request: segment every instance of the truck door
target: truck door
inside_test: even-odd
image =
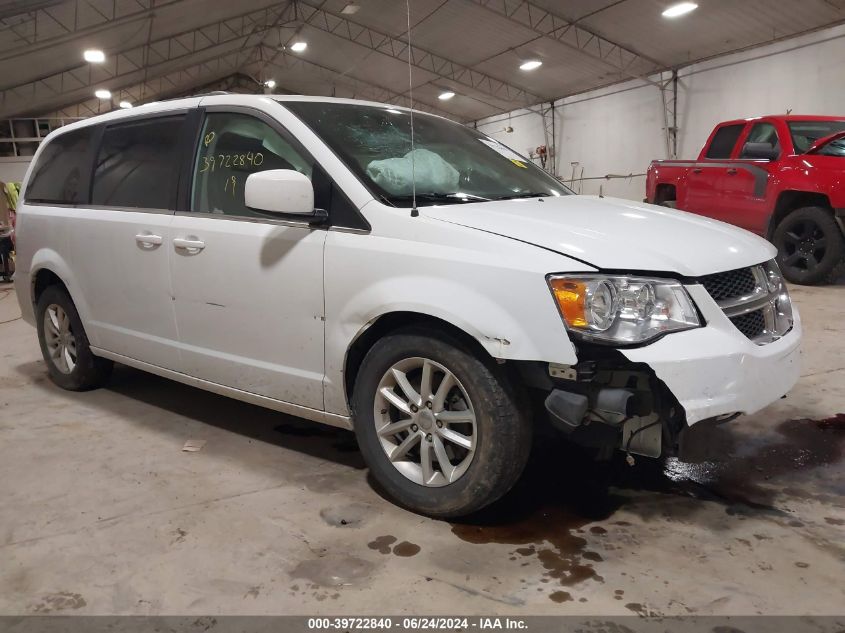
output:
[[[724,187],[726,203],[730,204],[728,221],[736,225],[761,235],[765,233],[768,216],[768,203],[766,194],[773,164],[781,154],[781,145],[775,125],[768,122],[758,122],[753,125],[743,142],[734,168],[728,170]],[[760,158],[761,145],[769,145],[771,156],[767,158]]]
[[[739,138],[745,126],[743,123],[720,126],[714,133],[703,158],[695,163],[688,171],[685,185],[686,195],[678,201],[679,208],[724,221],[725,207],[721,204],[722,194],[721,189],[725,183],[727,170],[730,166],[729,161]]]

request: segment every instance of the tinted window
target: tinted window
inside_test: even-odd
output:
[[[104,134],[95,169],[92,204],[96,205],[158,209],[174,209],[178,179],[178,143],[184,116],[151,119],[109,127]]]
[[[65,133],[48,142],[41,152],[26,189],[26,201],[72,204],[87,203],[90,179],[91,143],[95,128],[87,127]]]
[[[780,147],[778,136],[775,128],[773,124],[764,122],[754,124],[746,138],[745,143],[762,143],[769,144],[779,151]],[[747,158],[744,148],[740,155],[740,158]]]
[[[724,159],[729,158],[734,147],[745,124],[736,124],[721,127],[716,132],[706,154],[706,158]]]
[[[248,209],[244,201],[244,188],[247,177],[252,173],[274,169],[289,169],[296,170],[311,178],[313,164],[287,140],[267,124],[252,116],[232,113],[212,113],[207,116],[201,135],[194,168],[192,211],[240,216],[267,216]]]

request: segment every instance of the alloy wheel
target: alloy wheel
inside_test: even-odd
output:
[[[415,357],[399,361],[389,368],[380,381],[374,402],[374,418],[379,441],[390,462],[408,479],[423,486],[438,487],[454,483],[467,471],[473,458],[477,444],[476,414],[466,390],[454,374],[441,364],[427,358]]]
[[[801,272],[811,271],[817,267],[824,257],[827,246],[826,236],[823,230],[817,223],[807,219],[802,219],[790,225],[783,238],[783,248],[782,267],[791,268]]]
[[[62,307],[56,304],[50,304],[44,312],[44,337],[49,356],[55,367],[63,374],[70,374],[76,366],[77,360],[77,345],[75,336],[72,330],[69,316]]]

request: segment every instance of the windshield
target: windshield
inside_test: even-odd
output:
[[[796,153],[805,153],[816,141],[841,131],[845,131],[845,120],[831,120],[827,121],[791,121],[787,123],[792,137],[794,148]]]
[[[316,132],[377,197],[396,206],[411,207],[415,181],[417,205],[451,204],[541,196],[559,196],[573,193],[529,160],[517,154],[497,141],[469,128],[437,117],[414,112],[414,151],[411,152],[410,112],[387,107],[336,103],[282,101],[283,105],[292,111]]]

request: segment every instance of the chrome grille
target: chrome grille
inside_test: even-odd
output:
[[[708,275],[700,279],[701,283],[712,297],[715,301],[743,296],[753,293],[757,285],[757,281],[751,268],[744,268],[725,272]]]
[[[778,339],[792,329],[791,308],[775,262],[769,262],[765,264],[700,277],[699,281],[733,324],[741,333],[756,344],[763,345]],[[787,315],[777,306],[782,305],[785,297]]]

